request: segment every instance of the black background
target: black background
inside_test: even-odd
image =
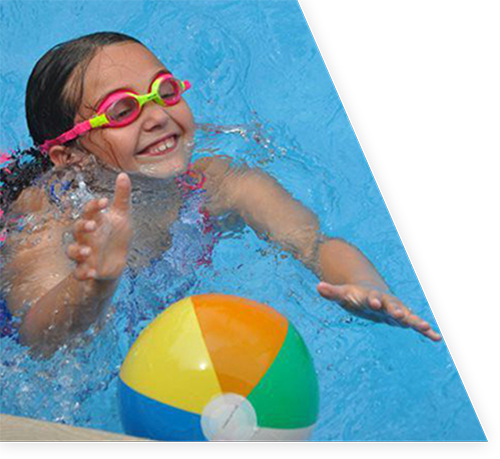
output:
[[[439,11],[434,7],[390,5],[377,2],[358,2],[340,6],[338,2],[301,1],[299,3],[359,142],[426,296],[434,316],[486,435],[490,439],[484,419],[487,406],[495,404],[495,360],[492,351],[497,345],[490,340],[486,325],[495,322],[497,289],[487,281],[494,249],[486,249],[484,220],[490,217],[492,208],[485,216],[483,209],[485,198],[477,191],[485,177],[480,168],[485,165],[481,159],[487,152],[478,149],[482,132],[475,122],[482,114],[470,106],[476,94],[470,71],[476,63],[464,19],[457,11]],[[482,295],[485,290],[493,293],[485,305]],[[484,237],[477,237],[478,229]]]

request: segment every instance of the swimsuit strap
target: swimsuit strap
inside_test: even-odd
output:
[[[189,164],[186,172],[176,179],[177,184],[181,187],[186,191],[201,190],[206,181],[206,177],[202,172],[198,172],[193,169],[191,164]]]

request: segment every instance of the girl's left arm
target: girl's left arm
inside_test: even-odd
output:
[[[343,307],[356,315],[376,321],[383,321],[395,325],[412,328],[434,341],[439,341],[442,337],[431,328],[430,324],[417,316],[397,298],[391,293],[386,283],[369,260],[355,247],[343,240],[325,236],[320,231],[317,217],[301,203],[293,198],[276,180],[261,170],[243,166],[233,167],[229,158],[219,156],[197,160],[193,168],[206,176],[204,187],[209,197],[207,206],[210,213],[218,214],[235,211],[257,232],[265,235],[279,244],[316,273],[321,280],[317,287],[319,293],[325,298],[336,301]]]

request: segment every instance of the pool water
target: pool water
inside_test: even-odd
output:
[[[193,89],[185,96],[201,128],[197,135],[196,155],[225,154],[265,170],[318,215],[324,233],[346,239],[359,247],[376,266],[396,294],[435,327],[433,316],[297,2],[283,1],[220,1],[30,2],[12,1],[0,3],[0,49],[2,64],[0,71],[0,150],[31,146],[24,117],[24,93],[28,75],[40,55],[57,43],[98,30],[117,30],[137,37],[153,50],[176,74],[192,81]],[[405,440],[482,440],[486,439],[444,341],[436,345],[414,332],[358,319],[316,294],[317,278],[295,259],[241,225],[221,234],[212,250],[209,263],[198,263],[190,248],[203,242],[195,224],[178,230],[175,254],[138,276],[124,276],[108,319],[85,335],[73,348],[63,348],[49,361],[32,360],[15,340],[7,336],[0,339],[1,412],[122,433],[116,398],[117,378],[121,362],[137,334],[169,303],[188,295],[213,291],[234,294],[270,304],[289,318],[305,339],[315,362],[321,393],[320,416],[312,440],[384,441]],[[174,262],[184,258],[181,269]],[[170,269],[177,269],[173,283]]]

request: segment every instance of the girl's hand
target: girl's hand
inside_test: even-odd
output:
[[[442,339],[441,335],[436,332],[431,328],[430,324],[416,315],[397,298],[391,294],[385,293],[358,285],[334,285],[324,282],[320,282],[317,287],[318,291],[324,298],[338,302],[343,307],[350,312],[361,317],[377,321],[382,321],[394,325],[412,328],[432,340],[437,342]]]
[[[73,234],[75,242],[68,247],[67,256],[77,263],[74,273],[75,278],[82,281],[91,279],[102,280],[114,280],[119,278],[126,265],[129,247],[132,236],[130,209],[131,183],[127,174],[121,172],[116,179],[114,199],[110,207],[106,198],[92,200],[87,203],[81,217],[75,224],[73,228]]]

